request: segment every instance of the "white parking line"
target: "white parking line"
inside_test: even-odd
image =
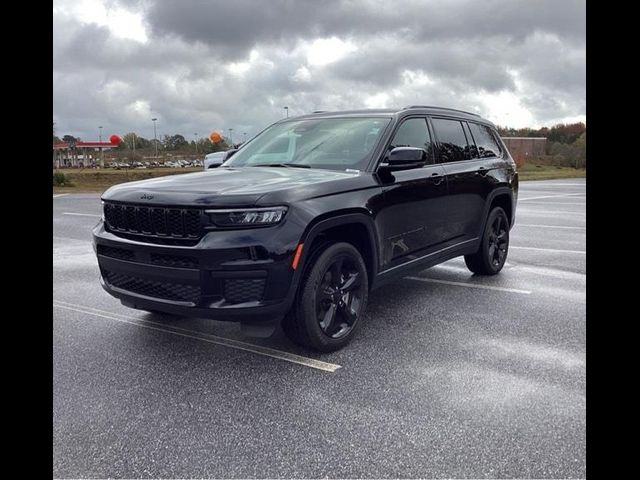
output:
[[[524,215],[547,214],[551,215],[556,214],[563,214],[586,215],[586,212],[582,211],[575,211],[553,210],[524,210],[524,208],[519,208],[519,213]]]
[[[53,305],[56,307],[108,319],[141,327],[210,343],[253,353],[328,372],[334,372],[339,369],[340,365],[325,362],[278,350],[239,341],[204,333],[178,327],[162,328],[167,326],[160,323],[128,316],[84,306],[69,303],[54,299]],[[161,325],[159,327],[152,325]]]
[[[78,216],[82,216],[95,217],[100,218],[101,216],[102,215],[92,214],[81,213],[69,212],[63,212],[63,215]]]
[[[55,194],[54,193],[53,198],[57,198],[62,197],[70,194],[66,193],[63,193],[65,194]]]
[[[558,249],[542,248],[532,247],[516,246],[510,245],[509,248],[512,249],[533,250],[534,251],[542,251],[558,253],[565,253],[582,254],[586,254],[586,251],[567,250],[563,249]]]
[[[428,278],[422,277],[408,276],[404,278],[412,280],[420,281],[430,283],[437,283],[472,288],[501,291],[512,293],[526,294],[527,295],[532,293],[528,290],[515,289],[494,286],[474,284],[465,282],[459,282]]]
[[[524,224],[516,223],[513,228],[522,227],[544,228],[572,229],[581,230],[586,230],[586,227],[570,226],[547,225],[533,224]]]
[[[543,196],[524,198],[518,198],[518,202],[539,199],[553,198],[566,197],[570,196],[587,195],[583,192],[579,193],[573,193],[554,195]]]
[[[545,202],[533,201],[526,204],[529,205],[541,205],[552,206],[575,205],[586,206],[586,202],[561,202],[555,201]]]

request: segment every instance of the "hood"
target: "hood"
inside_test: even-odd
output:
[[[285,190],[292,190],[292,197],[298,198],[302,190],[308,194],[322,190],[335,191],[337,184],[342,184],[342,189],[347,190],[351,188],[350,184],[363,174],[357,172],[347,172],[327,170],[278,167],[246,167],[242,168],[219,168],[193,173],[166,176],[147,180],[125,183],[111,187],[102,196],[103,200],[109,200],[162,205],[192,205],[241,206],[254,205],[265,195],[280,191],[286,197]]]

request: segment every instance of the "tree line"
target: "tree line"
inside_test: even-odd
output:
[[[562,123],[550,127],[532,128],[527,127],[518,129],[504,126],[496,126],[501,137],[547,137],[546,156],[538,160],[552,165],[571,166],[582,168],[586,167],[586,126],[584,122],[566,124]],[[227,138],[223,138],[219,143],[212,143],[208,137],[198,138],[197,145],[195,140],[188,141],[182,134],[166,135],[157,140],[148,139],[133,132],[129,132],[122,136],[122,143],[114,150],[122,154],[126,151],[136,152],[136,156],[149,156],[155,153],[155,142],[157,142],[158,151],[164,151],[176,154],[193,155],[193,154],[204,155],[214,152],[229,149],[231,144]],[[76,142],[82,140],[71,135],[64,135],[62,139],[54,135],[53,142]]]
[[[197,152],[199,156],[218,151],[230,149],[230,142],[224,136],[221,141],[217,143],[213,143],[209,138],[205,137],[200,138],[189,141],[181,134],[165,135],[158,139],[148,139],[133,132],[129,132],[121,137],[122,141],[118,147],[112,150],[116,152],[130,151],[132,156],[135,150],[136,156],[151,155],[155,152],[156,142],[159,153],[162,151],[172,152],[172,154],[179,154],[192,155]],[[68,143],[75,143],[81,141],[81,138],[70,135],[64,135],[61,139],[54,135],[53,138],[53,143],[67,142]]]
[[[527,127],[518,129],[498,126],[497,130],[502,137],[547,137],[545,157],[539,159],[542,163],[546,163],[551,165],[568,166],[572,166],[576,168],[586,168],[586,124],[582,122],[567,124],[562,123],[549,127],[544,127],[537,129]]]

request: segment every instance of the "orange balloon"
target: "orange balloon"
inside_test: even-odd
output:
[[[216,131],[215,131],[211,133],[209,137],[210,139],[213,143],[217,143],[221,141],[222,139],[221,134]]]

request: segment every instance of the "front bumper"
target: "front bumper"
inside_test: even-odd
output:
[[[128,307],[164,312],[191,317],[201,317],[227,321],[266,322],[284,316],[292,305],[295,289],[293,285],[294,271],[290,265],[296,241],[282,242],[282,235],[272,229],[214,232],[207,233],[195,246],[159,245],[117,236],[105,230],[102,221],[93,230],[93,241],[100,269],[102,287]]]

